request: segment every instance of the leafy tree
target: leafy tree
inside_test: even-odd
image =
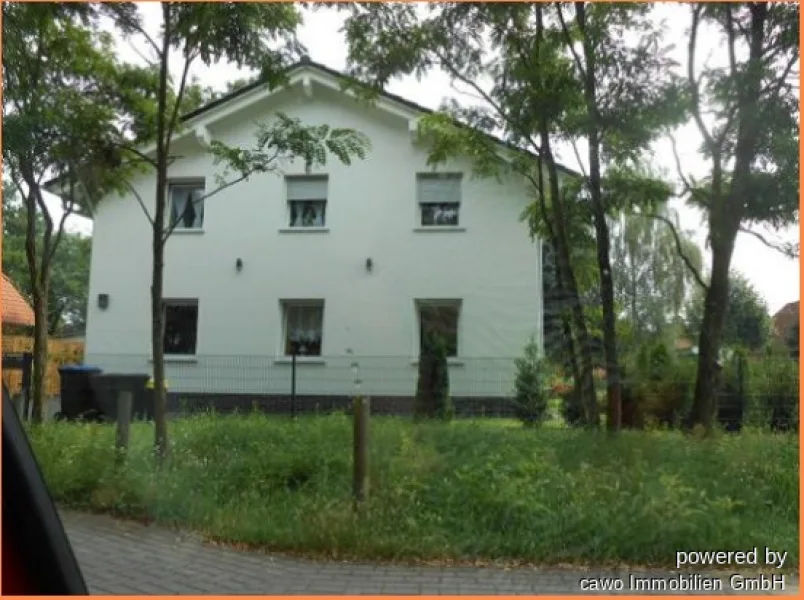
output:
[[[599,419],[592,375],[591,346],[579,285],[572,260],[572,238],[575,234],[566,215],[573,197],[566,195],[567,173],[556,164],[551,144],[569,110],[580,101],[573,79],[569,60],[562,53],[553,28],[549,28],[544,19],[545,6],[537,4],[451,3],[425,6],[394,4],[351,4],[341,8],[350,12],[345,25],[349,50],[349,73],[366,87],[354,86],[369,97],[394,77],[409,74],[420,76],[439,67],[481,104],[466,106],[446,102],[438,113],[421,118],[419,128],[420,140],[428,145],[430,164],[435,166],[455,157],[470,158],[476,175],[487,177],[515,176],[529,182],[534,200],[530,209],[523,215],[535,239],[544,239],[554,251],[556,272],[561,296],[567,300],[567,318],[572,331],[566,342],[577,357],[576,385],[584,410],[583,422],[597,427]],[[508,145],[504,152],[489,134],[501,133]]]
[[[693,119],[703,139],[702,155],[711,168],[705,181],[696,181],[678,170],[691,201],[704,210],[708,224],[711,255],[710,281],[705,296],[699,340],[699,357],[694,400],[688,426],[702,425],[711,430],[715,409],[713,402],[717,359],[724,333],[729,295],[729,273],[737,233],[753,225],[762,224],[777,228],[793,222],[798,218],[799,194],[798,134],[799,120],[798,75],[792,72],[799,62],[799,6],[785,3],[731,3],[714,5],[699,3],[691,5],[686,84]],[[723,66],[705,66],[699,73],[696,68],[699,38],[704,24],[716,31],[728,59]]]
[[[565,5],[558,4],[556,10],[567,50],[572,57],[576,75],[583,93],[583,105],[567,123],[567,133],[574,139],[581,136],[587,142],[589,170],[584,191],[590,202],[595,233],[602,320],[602,332],[607,378],[608,415],[606,424],[610,430],[619,430],[621,415],[621,389],[617,343],[614,275],[610,255],[609,209],[605,196],[605,168],[639,161],[640,154],[663,127],[678,122],[682,115],[676,81],[666,75],[673,63],[669,58],[669,46],[662,45],[661,30],[650,20],[652,7],[644,4],[609,4],[574,2],[572,18],[565,14]]]
[[[612,262],[619,266],[614,271],[615,300],[620,307],[626,320],[630,323],[635,342],[642,343],[650,337],[661,335],[674,320],[680,317],[690,296],[700,289],[693,274],[701,271],[702,256],[700,249],[687,233],[679,232],[678,214],[664,205],[653,211],[672,223],[672,227],[658,219],[639,212],[622,213],[611,226],[612,242]],[[685,263],[685,257],[690,263],[690,268]]]
[[[517,417],[521,420],[526,427],[537,425],[547,417],[548,399],[545,366],[540,350],[534,340],[530,340],[525,349],[524,356],[516,360],[516,366],[517,372],[515,380],[514,400]]]
[[[152,105],[143,105],[142,133],[136,141],[152,143],[152,153],[130,145],[128,149],[155,178],[153,214],[147,210],[145,201],[131,188],[152,227],[151,335],[153,360],[155,443],[159,460],[163,460],[168,451],[163,333],[164,329],[163,296],[164,252],[166,242],[175,227],[166,225],[168,167],[174,159],[171,152],[173,142],[182,125],[181,113],[210,98],[211,91],[198,89],[188,101],[189,70],[195,63],[209,65],[228,60],[239,68],[248,67],[259,70],[261,79],[272,87],[284,83],[285,65],[301,54],[302,49],[294,34],[302,18],[293,4],[258,3],[162,3],[161,22],[158,36],[153,36],[145,29],[137,6],[131,3],[107,5],[118,27],[128,36],[137,38],[146,46],[152,67],[158,74],[152,89]],[[200,203],[223,190],[254,175],[277,172],[284,161],[300,158],[308,168],[326,163],[329,153],[347,165],[355,157],[364,158],[369,141],[357,132],[346,129],[333,129],[325,125],[306,126],[297,120],[278,113],[273,121],[257,125],[254,148],[232,148],[217,140],[210,140],[208,151],[223,171],[217,178],[217,187],[193,202]],[[178,50],[181,57],[177,64],[172,63],[171,50]],[[179,73],[177,82],[170,76]]]
[[[91,238],[74,232],[65,231],[53,260],[49,289],[48,306],[49,311],[47,329],[49,335],[70,331],[82,330],[85,326],[88,289]],[[2,270],[17,284],[24,295],[31,299],[32,292],[25,248],[27,221],[26,209],[11,185],[5,185],[3,193],[3,243]],[[41,253],[41,242],[44,229],[44,218],[37,212],[36,227],[37,252]]]
[[[131,70],[115,61],[111,36],[100,32],[97,25],[101,9],[98,5],[46,3],[35,4],[3,3],[3,161],[6,172],[22,196],[26,226],[24,247],[28,270],[28,284],[35,316],[32,388],[34,421],[42,421],[51,291],[51,276],[58,251],[64,239],[64,222],[73,213],[88,209],[101,196],[120,185],[121,158],[112,145],[126,119],[128,102],[138,97],[129,77]],[[62,216],[57,222],[45,201],[43,181],[48,177],[58,177],[62,183]]]
[[[729,293],[720,344],[727,347],[741,347],[753,350],[764,348],[769,342],[771,331],[771,321],[767,304],[749,280],[741,274],[732,271],[729,283]],[[687,312],[688,328],[697,335],[701,330],[704,312],[705,292],[700,290],[694,295]]]

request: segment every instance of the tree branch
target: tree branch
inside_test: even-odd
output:
[[[573,149],[574,154],[579,166],[581,173],[586,180],[589,181],[588,175],[583,165],[579,149],[577,147],[577,142],[573,137],[571,140],[571,145]]]
[[[692,111],[694,120],[710,151],[714,155],[716,151],[715,143],[713,138],[703,121],[701,111],[701,101],[700,96],[699,83],[695,75],[695,69],[694,65],[697,46],[697,39],[700,16],[703,9],[702,5],[699,4],[692,7],[692,20],[689,38],[688,49],[688,61],[687,68],[688,82],[692,103]]]
[[[567,46],[570,50],[573,56],[574,62],[580,73],[581,78],[585,80],[585,68],[578,52],[575,50],[569,30],[563,15],[563,3],[557,3],[557,12],[561,26],[563,32],[566,40]]]
[[[129,19],[125,12],[126,11],[114,11],[115,16],[122,21],[126,25],[143,36],[145,40],[153,49],[156,53],[157,57],[161,59],[162,54],[161,50],[154,40],[135,19]]]
[[[682,195],[685,193],[692,193],[693,189],[694,189],[690,182],[687,178],[684,173],[675,138],[672,134],[667,134],[670,140],[677,173],[683,184]]]
[[[791,259],[799,259],[799,244],[790,243],[774,242],[768,239],[760,233],[742,226],[739,229],[740,232],[745,233],[754,237],[771,250],[778,252]]]
[[[240,182],[249,178],[255,171],[249,171],[243,173],[238,177],[220,186],[208,194],[205,195],[192,201],[193,205],[198,204],[226,189]],[[170,236],[175,230],[179,222],[178,218],[165,231],[163,239],[164,244]]]
[[[155,168],[157,167],[156,159],[145,154],[133,146],[124,143],[117,145],[120,149],[131,153],[141,159],[145,162],[151,165]]]
[[[171,140],[177,121],[187,81],[190,66],[194,58],[189,50],[185,47],[185,60],[173,110],[167,127],[165,148],[166,152],[169,151]]]
[[[660,214],[650,213],[633,213],[648,218],[658,220],[666,224],[673,236],[677,252],[687,268],[690,272],[698,285],[704,290],[708,290],[708,286],[705,282],[700,274],[684,251],[681,238],[672,220],[665,216]]]
[[[133,195],[138,202],[145,215],[152,227],[155,227],[154,219],[151,216],[146,207],[142,198],[138,192],[128,180],[124,178],[123,182]]]

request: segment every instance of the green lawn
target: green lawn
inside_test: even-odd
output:
[[[110,426],[51,423],[32,429],[31,438],[53,495],[62,505],[114,513],[197,530],[219,540],[327,556],[378,559],[496,559],[547,564],[563,563],[673,565],[676,550],[748,550],[755,546],[788,552],[788,565],[798,568],[798,437],[757,432],[699,440],[668,432],[625,432],[613,440],[603,434],[555,428],[526,430],[513,421],[489,420],[417,425],[406,419],[374,416],[371,423],[371,495],[365,514],[357,519],[351,508],[351,420],[343,415],[291,419],[256,415],[245,416],[199,416],[171,422],[172,461],[156,476],[149,460],[154,430],[147,424],[134,425],[129,463],[116,473],[112,456],[114,433]]]

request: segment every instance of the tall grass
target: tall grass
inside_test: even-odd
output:
[[[747,550],[754,546],[789,552],[788,565],[798,565],[798,437],[752,432],[701,440],[670,432],[625,432],[613,439],[603,434],[565,429],[526,430],[514,423],[471,421],[414,424],[401,418],[373,417],[370,432],[370,498],[364,514],[357,518],[351,508],[351,421],[344,415],[291,419],[255,414],[247,416],[201,415],[172,422],[172,462],[157,475],[151,464],[152,426],[135,424],[129,461],[122,470],[115,471],[112,450],[114,432],[110,426],[50,423],[31,430],[32,442],[54,497],[64,505],[119,514],[197,530],[215,539],[289,551],[377,559],[500,559],[538,563],[673,564],[676,550]]]

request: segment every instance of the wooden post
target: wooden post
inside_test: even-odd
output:
[[[295,343],[292,350],[291,367],[291,418],[295,420],[296,414],[296,386],[297,346]]]
[[[115,446],[116,454],[116,461],[118,465],[123,464],[129,444],[133,396],[133,391],[119,391],[117,399],[116,442]]]
[[[360,505],[366,498],[368,494],[368,440],[369,400],[361,396],[355,396],[353,406],[354,437],[353,480],[354,509],[358,510]]]

